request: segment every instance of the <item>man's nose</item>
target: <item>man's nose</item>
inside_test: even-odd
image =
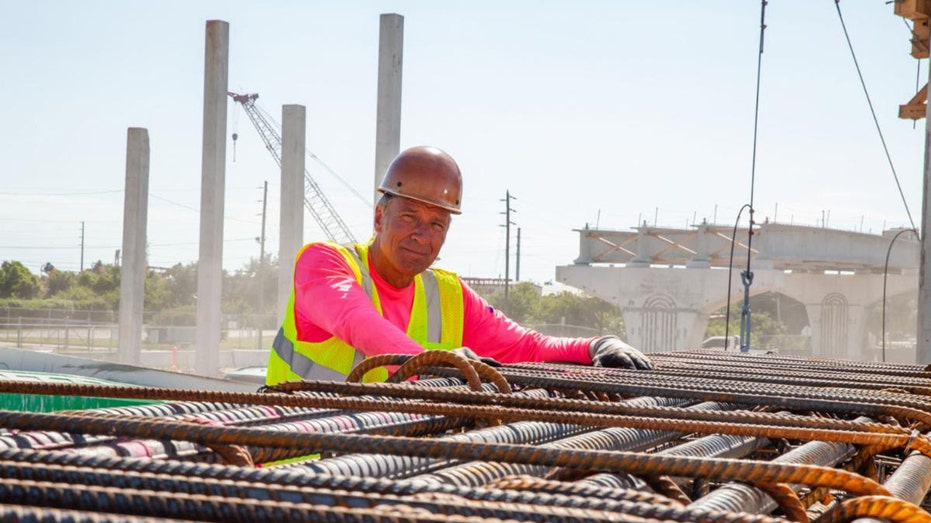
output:
[[[419,222],[413,229],[411,236],[418,241],[422,243],[428,243],[431,235],[430,225],[424,222]]]

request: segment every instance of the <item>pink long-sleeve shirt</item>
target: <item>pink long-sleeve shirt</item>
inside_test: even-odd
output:
[[[423,352],[423,348],[406,334],[413,302],[414,284],[398,289],[389,284],[372,268],[370,273],[381,303],[383,315],[379,314],[368,296],[356,281],[351,268],[341,254],[329,244],[315,243],[304,249],[295,266],[295,317],[298,339],[317,343],[334,335],[368,356],[393,353],[412,354]],[[492,358],[503,363],[538,361],[556,361],[585,364],[591,364],[588,348],[593,338],[572,338],[547,336],[519,325],[492,307],[469,287],[462,282],[464,307],[463,344],[481,356]]]

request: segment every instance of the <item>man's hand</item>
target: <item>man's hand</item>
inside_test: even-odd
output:
[[[652,363],[643,353],[620,340],[617,336],[609,335],[595,339],[590,345],[589,352],[592,359],[592,365],[598,367],[608,367],[649,370],[654,368]]]
[[[460,356],[466,359],[479,361],[493,367],[501,367],[503,364],[492,358],[481,357],[468,347],[461,347],[456,349],[452,349],[451,352]]]

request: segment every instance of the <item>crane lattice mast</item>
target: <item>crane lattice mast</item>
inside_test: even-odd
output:
[[[356,243],[355,237],[327,199],[319,186],[313,179],[305,167],[305,189],[304,200],[306,208],[330,240],[340,243]],[[259,94],[240,94],[228,92],[229,96],[236,102],[240,103],[273,157],[277,165],[281,167],[281,151],[282,143],[278,124],[254,104]]]

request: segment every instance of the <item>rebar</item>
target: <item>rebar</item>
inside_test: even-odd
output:
[[[931,372],[919,366],[697,351],[653,354],[654,372],[598,368],[556,363],[528,363],[492,369],[439,354],[381,360],[407,366],[394,380],[418,375],[419,380],[399,383],[291,382],[249,393],[0,381],[0,393],[64,395],[148,399],[151,405],[53,413],[0,411],[0,505],[0,519],[47,521],[144,521],[148,518],[202,521],[606,521],[749,522],[929,521],[924,505],[931,483]]]

